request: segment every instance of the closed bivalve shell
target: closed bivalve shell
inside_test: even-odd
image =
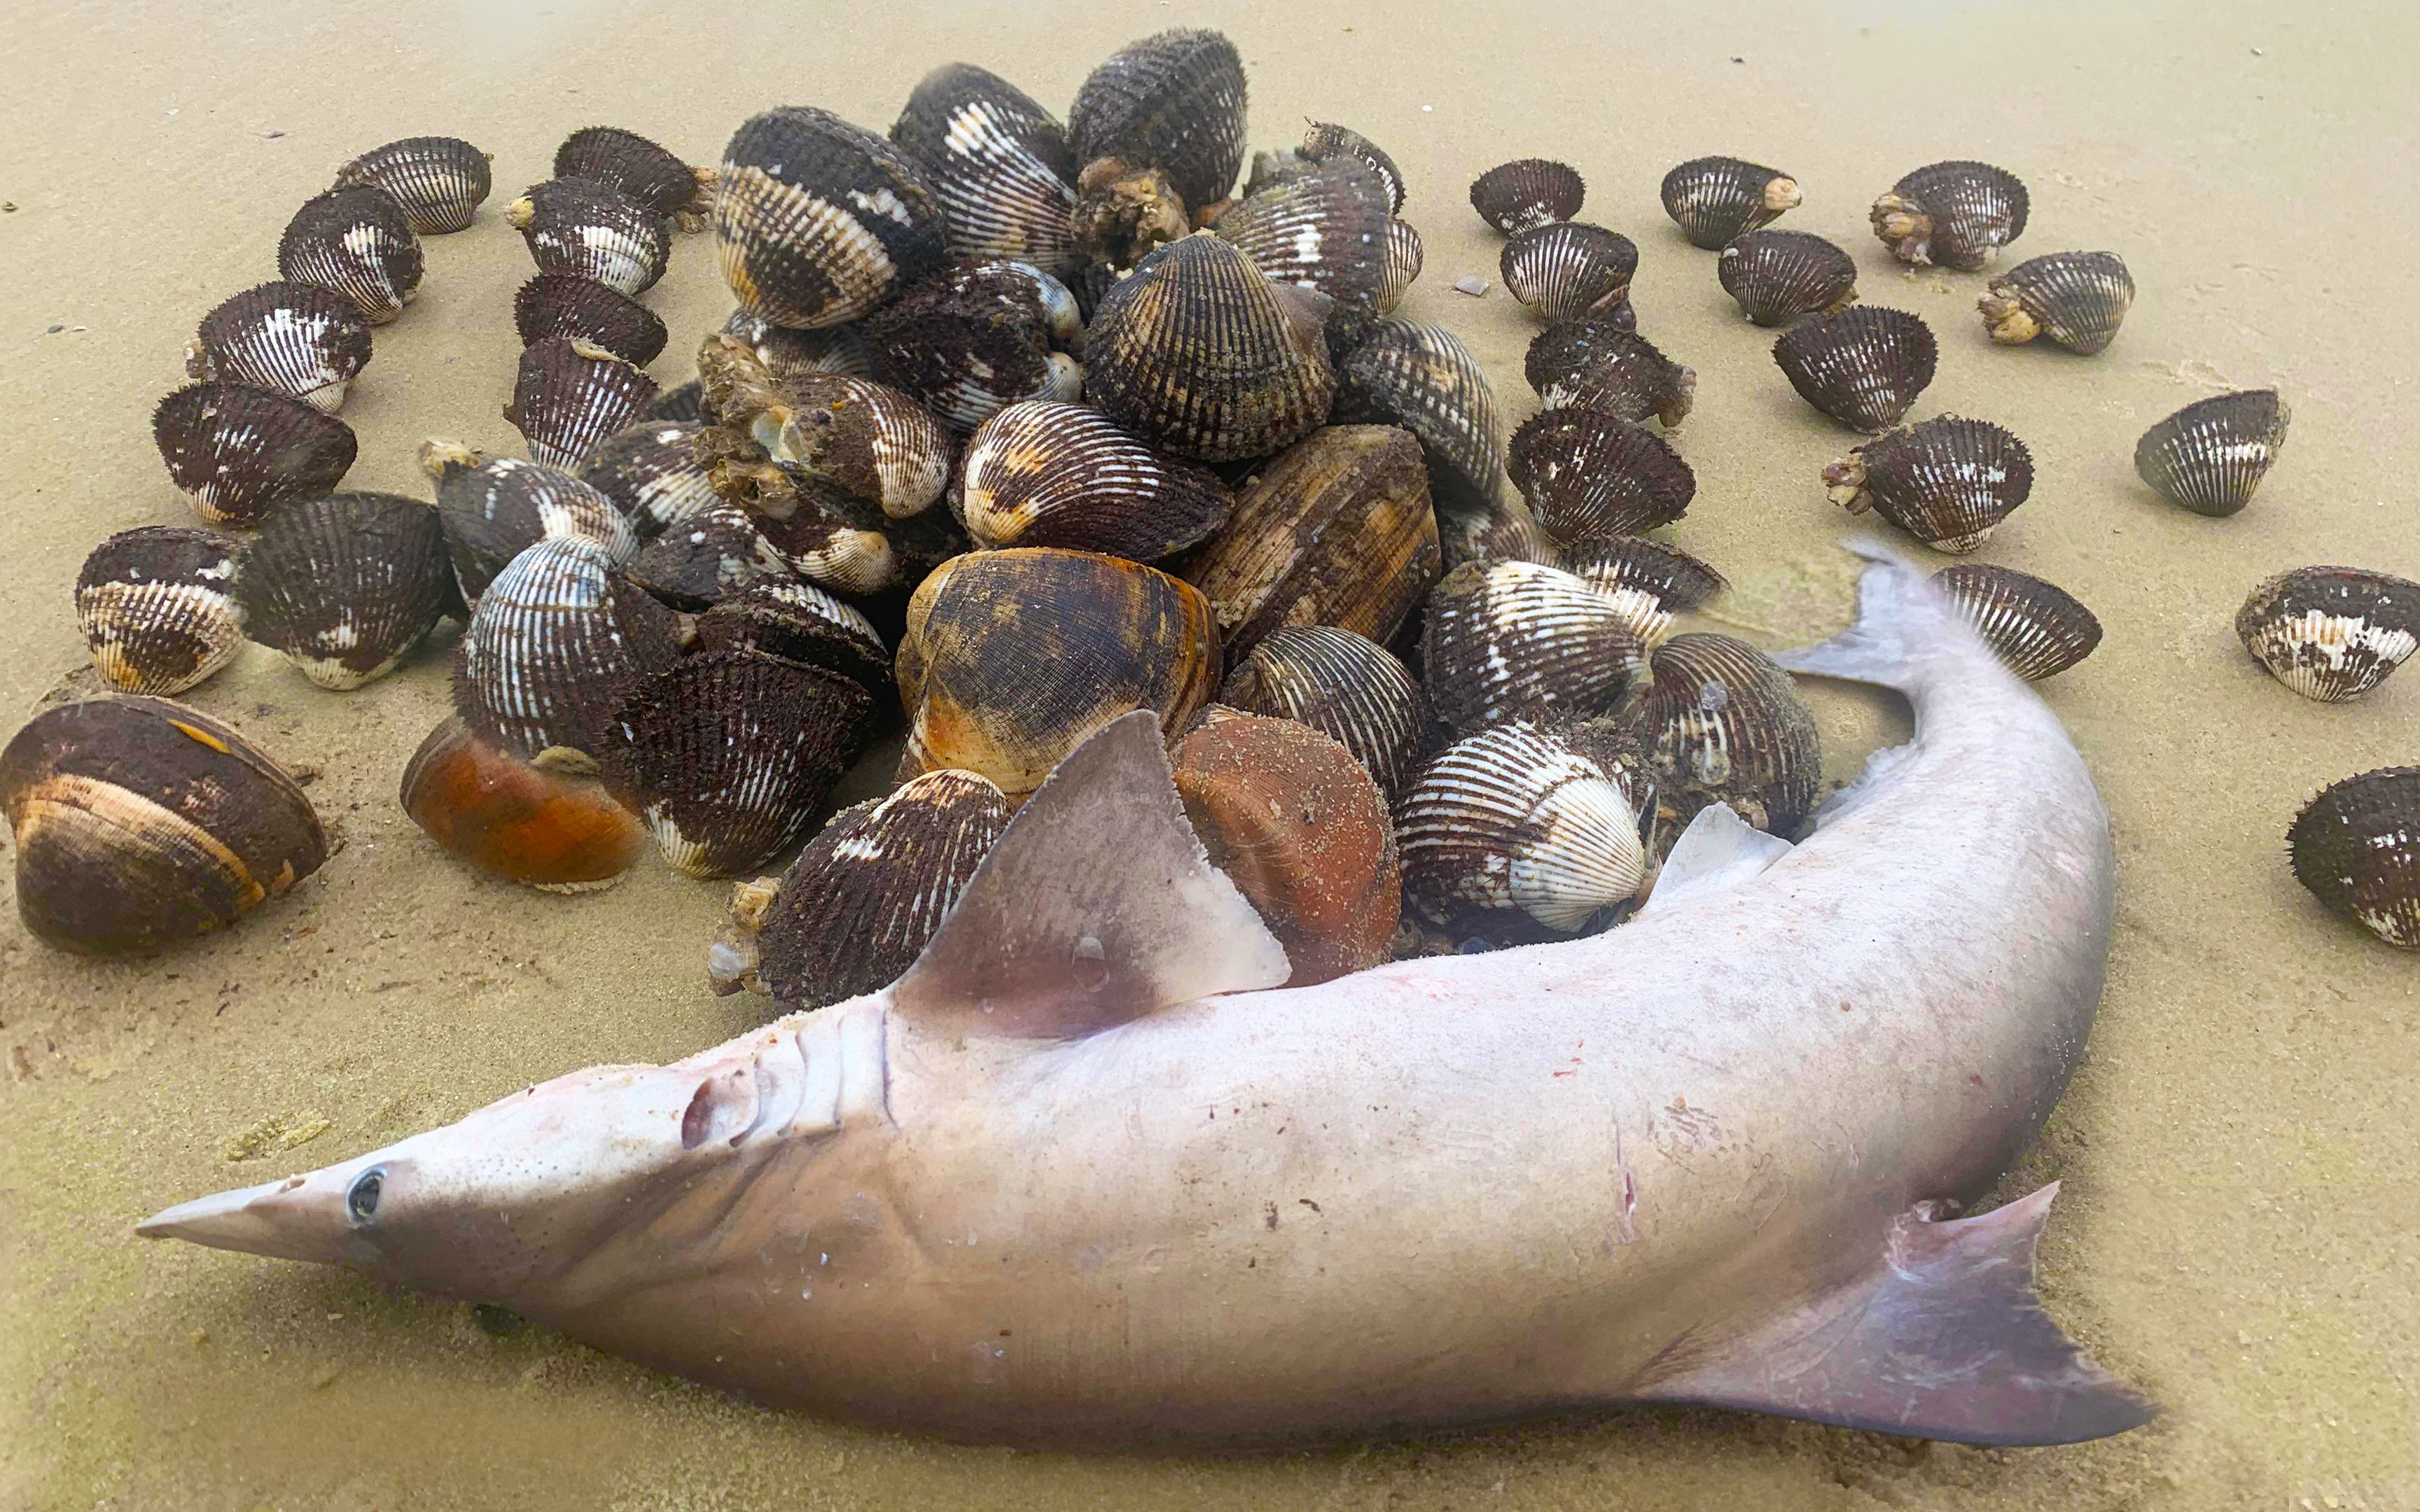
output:
[[[699,423],[646,419],[631,424],[607,437],[590,451],[580,471],[581,479],[606,496],[626,515],[642,541],[650,539],[698,512],[721,502],[706,470],[697,457],[696,439],[701,427]]]
[[[372,326],[393,320],[416,295],[424,270],[423,250],[401,205],[384,190],[366,183],[329,190],[306,202],[287,224],[277,249],[280,279],[327,287],[347,297]]]
[[[1566,551],[1610,537],[1635,535],[1683,518],[1695,493],[1695,473],[1669,444],[1642,427],[1601,411],[1569,407],[1544,409],[1524,424],[1510,441],[1508,473],[1541,524]]]
[[[2420,949],[2420,766],[2375,769],[2333,784],[2312,799],[2295,818],[2288,836],[2290,861],[2297,879],[2332,912],[2357,922],[2389,945]]]
[[[658,394],[657,385],[643,371],[601,347],[569,338],[552,337],[526,346],[521,353],[512,403],[504,409],[504,418],[524,435],[533,460],[567,471],[577,469],[604,438],[638,418]]]
[[[922,168],[940,206],[951,248],[963,257],[1024,259],[1057,276],[1070,276],[1081,267],[1071,228],[1077,164],[1063,128],[1048,112],[1010,83],[981,68],[960,62],[937,69],[921,80],[891,131],[891,140]]]
[[[1760,230],[1745,234],[1722,249],[1717,264],[1717,279],[1753,324],[1770,327],[1786,325],[1802,316],[1837,310],[1856,300],[1856,267],[1848,252],[1820,236],[1797,231]]]
[[[1601,226],[1576,222],[1556,222],[1516,233],[1504,244],[1498,268],[1506,289],[1547,326],[1599,315],[1622,330],[1634,328],[1637,320],[1627,299],[1637,263],[1637,250],[1628,238]]]
[[[1661,197],[1668,213],[1697,248],[1719,250],[1745,233],[1760,227],[1801,203],[1802,195],[1796,180],[1777,170],[1729,157],[1714,156],[1691,160],[1669,170],[1661,183]]]
[[[659,281],[670,263],[670,240],[661,218],[609,184],[584,178],[559,177],[533,185],[505,208],[505,219],[520,233],[540,272],[567,272],[592,279],[628,296],[640,294]]]
[[[1546,406],[1590,409],[1636,424],[1653,417],[1668,429],[1683,422],[1694,404],[1696,372],[1670,360],[1651,343],[1607,316],[1594,316],[1552,326],[1531,340],[1525,358],[1525,376]]]
[[[669,337],[662,320],[634,298],[591,277],[568,271],[540,272],[522,285],[515,298],[516,331],[525,346],[555,336],[579,340],[602,348],[624,361],[643,366],[659,356]]]
[[[285,503],[326,494],[335,486],[354,462],[358,443],[349,424],[300,400],[235,383],[205,382],[180,389],[163,398],[153,414],[153,437],[172,480],[190,496],[196,515],[214,524],[253,525]]]
[[[1297,625],[1277,628],[1241,658],[1218,692],[1218,702],[1249,713],[1298,720],[1334,740],[1357,760],[1390,802],[1415,773],[1424,753],[1426,717],[1420,689],[1400,659],[1375,641],[1350,630],[1325,625]]]
[[[1668,639],[1653,654],[1653,684],[1637,711],[1636,721],[1649,738],[1666,825],[1675,836],[1701,808],[1717,801],[1727,803],[1753,827],[1788,837],[1816,804],[1821,778],[1819,736],[1812,717],[1791,677],[1770,656],[1741,640],[1715,633],[1689,632]]]
[[[648,836],[638,817],[609,794],[584,759],[526,762],[471,732],[458,714],[449,714],[427,737],[405,768],[398,795],[402,806],[417,825],[444,850],[492,874],[546,891],[581,893],[613,885],[644,855]]]
[[[2242,511],[2281,450],[2291,417],[2276,390],[2263,389],[2220,394],[2187,405],[2146,431],[2135,448],[2134,466],[2142,480],[2173,501],[2205,516],[2226,517]]]
[[[1884,307],[1859,305],[1801,321],[1783,333],[1774,347],[1774,358],[1801,397],[1830,417],[1861,431],[1880,432],[1900,421],[1932,379],[1937,363],[1937,344],[1928,326],[1914,314]]]
[[[256,285],[226,300],[203,318],[188,357],[187,371],[194,379],[220,379],[292,397],[331,414],[340,407],[350,384],[371,359],[373,334],[353,301],[336,291],[314,285],[280,281]]]
[[[1637,817],[1621,790],[1602,769],[1553,736],[1526,723],[1490,727],[1449,747],[1430,763],[1402,800],[1397,832],[1407,897],[1432,921],[1450,927],[1471,914],[1520,914],[1559,933],[1575,932],[1603,911],[1636,898],[1651,873]]]
[[[2122,260],[2111,253],[2059,253],[2030,258],[1993,280],[1978,305],[1994,343],[2018,346],[2045,334],[2057,345],[2083,355],[2098,354],[2111,343],[2133,300],[2135,285]]]
[[[2392,575],[2339,566],[2308,566],[2275,575],[2257,586],[2236,616],[2235,629],[2248,651],[2281,682],[2304,697],[2322,702],[2346,702],[2372,689],[2420,648],[2420,583]]]
[[[339,170],[335,181],[338,186],[371,184],[388,193],[399,205],[412,231],[420,235],[451,233],[467,227],[491,189],[490,157],[458,137],[425,136],[397,140],[355,157]]]
[[[187,527],[141,527],[108,537],[88,556],[78,577],[75,594],[77,616],[97,671],[114,687],[128,692],[171,697],[199,684],[231,662],[244,645],[243,610],[233,591],[238,546],[235,539],[211,531]]]
[[[544,539],[519,554],[489,585],[459,643],[454,689],[456,707],[473,732],[523,761],[558,748],[595,758],[602,731],[624,697],[645,677],[673,664],[681,653],[674,612],[613,573],[610,554],[594,541],[576,536]]]
[[[1625,617],[1605,597],[1569,572],[1524,561],[1467,562],[1446,574],[1429,598],[1420,646],[1423,681],[1431,708],[1457,736],[1519,719],[1544,724],[1624,709],[1645,692],[1652,679],[1648,648]]]
[[[1468,193],[1471,204],[1484,221],[1507,236],[1554,222],[1570,220],[1577,214],[1585,197],[1585,184],[1579,174],[1568,165],[1548,160],[1522,159],[1501,164],[1487,171],[1473,182]]]
[[[915,163],[888,141],[813,107],[782,107],[754,116],[738,129],[726,147],[717,178],[714,221],[723,277],[744,308],[777,326],[821,330],[869,313],[898,290],[939,270],[950,255],[942,202]]]
[[[1070,109],[1068,126],[1075,160],[1080,166],[1111,158],[1164,173],[1189,211],[1228,197],[1245,154],[1247,88],[1242,61],[1233,42],[1217,31],[1173,28],[1125,46],[1093,70],[1083,83]]]
[[[602,546],[615,567],[627,565],[639,550],[639,535],[614,501],[577,477],[543,464],[513,458],[488,458],[456,442],[433,440],[421,447],[420,463],[435,484],[437,509],[463,601],[473,607],[497,572],[537,539],[581,534]]]
[[[1059,547],[1097,552],[1139,562],[1155,562],[1198,545],[1220,528],[1233,503],[1233,490],[1206,469],[1160,457],[1088,406],[1030,400],[1009,406],[984,422],[968,443],[956,493],[960,517],[978,547]]]
[[[1391,216],[1388,191],[1375,174],[1358,160],[1348,157],[1253,193],[1230,208],[1214,223],[1217,235],[1237,246],[1272,281],[1319,292],[1332,299],[1374,306],[1388,284]]]
[[[287,655],[314,684],[332,690],[355,689],[393,670],[445,616],[463,612],[437,510],[416,500],[376,492],[342,492],[289,505],[271,516],[239,555],[236,590],[250,638]]]
[[[1975,563],[1959,563],[1937,571],[1931,581],[1967,617],[2001,661],[2024,681],[2040,681],[2071,668],[2090,655],[2103,638],[2101,623],[2084,604],[2047,580],[2008,568]]]
[[[1869,218],[1876,235],[1902,261],[1917,265],[1934,264],[1964,271],[1979,270],[2025,228],[2029,201],[2024,185],[2012,175],[1988,163],[1951,160],[1913,170],[1875,201]]]
[[[710,206],[714,172],[693,167],[663,147],[635,132],[613,127],[590,127],[574,131],[557,147],[552,169],[558,178],[579,178],[606,184],[658,218],[702,215]]]
[[[1896,430],[1854,450],[1850,456],[1826,467],[1823,476],[1830,497],[1854,515],[1869,509],[1939,551],[1961,552],[1978,548],[2003,520],[2029,497],[2034,475],[2029,452],[2014,434],[1993,423],[1944,415]]]

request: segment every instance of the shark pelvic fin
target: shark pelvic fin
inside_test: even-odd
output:
[[[1882,686],[1910,691],[1917,679],[1921,643],[1948,615],[1918,570],[1909,565],[1895,550],[1871,536],[1857,536],[1844,543],[1848,550],[1869,563],[1859,578],[1857,617],[1852,627],[1829,640],[1775,654],[1778,664],[1792,672]]]
[[[1280,986],[1291,975],[1285,952],[1233,883],[1210,864],[1180,805],[1156,714],[1139,710],[1110,722],[1066,757],[1016,814],[919,960],[891,990],[892,1011],[924,1029],[1039,1039],[1075,1038],[1204,995]]]
[[[1729,889],[1757,876],[1793,849],[1789,840],[1755,829],[1726,804],[1717,802],[1700,810],[1686,826],[1661,868],[1649,901],[1638,911],[1641,916],[1668,911],[1691,898]]]
[[[1728,1407],[1903,1435],[1980,1444],[2038,1445],[2076,1443],[2116,1434],[2149,1421],[2157,1408],[2087,1359],[2042,1308],[2034,1287],[2034,1251],[2056,1187],[2055,1183],[1985,1214],[1962,1220],[1929,1221],[1922,1207],[1894,1221],[1885,1255],[1871,1271],[1842,1288],[1794,1308],[1703,1361],[1689,1361],[1638,1395],[1641,1399]]]

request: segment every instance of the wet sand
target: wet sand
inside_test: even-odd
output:
[[[709,996],[701,962],[721,896],[651,864],[614,892],[569,901],[529,894],[449,865],[395,806],[401,764],[443,706],[450,640],[360,694],[326,694],[259,648],[191,700],[318,774],[311,792],[344,844],[322,872],[227,935],[146,964],[96,964],[50,952],[0,915],[0,1506],[32,1508],[908,1507],[2374,1508],[2420,1506],[2420,1227],[2413,1224],[2420,964],[2327,918],[2285,870],[2284,825],[2324,781],[2420,755],[2420,671],[2348,707],[2301,702],[2242,656],[2229,621],[2251,583],[2282,567],[2331,561],[2420,576],[2409,301],[2413,12],[2386,6],[2297,22],[2257,6],[1844,6],[1819,19],[1768,2],[1718,8],[1332,5],[754,7],[257,4],[218,13],[116,0],[14,11],[0,123],[0,706],[12,725],[54,688],[89,686],[70,593],[84,553],[112,530],[187,519],[147,434],[197,316],[273,270],[284,218],[351,153],[405,133],[458,132],[494,152],[498,193],[467,233],[428,239],[426,292],[392,328],[344,412],[363,440],[350,485],[427,494],[411,449],[433,434],[512,452],[510,296],[530,267],[499,210],[575,127],[623,124],[709,162],[740,118],[774,102],[814,102],[881,130],[924,69],[960,56],[995,68],[1057,109],[1113,46],[1169,23],[1221,25],[1250,62],[1255,145],[1290,142],[1308,114],[1364,130],[1405,168],[1429,261],[1405,313],[1448,324],[1485,361],[1514,420],[1532,408],[1518,362],[1533,327],[1499,289],[1472,301],[1452,282],[1494,273],[1498,243],[1463,199],[1480,169],[1533,152],[1574,162],[1590,181],[1587,213],[1638,240],[1641,329],[1700,374],[1697,411],[1678,436],[1700,492],[1672,538],[1732,576],[1725,620],[1769,645],[1822,634],[1846,618],[1850,573],[1816,474],[1854,440],[1800,403],[1654,197],[1662,171],[1686,156],[1728,151],[1791,168],[1808,197],[1784,223],[1852,248],[1867,300],[1920,311],[1942,338],[1941,374],[1916,412],[1981,414],[2025,437],[2040,472],[2035,496],[1980,555],[2064,583],[2108,625],[2099,655],[2048,688],[2108,795],[2121,865],[2118,933],[2103,1012],[2079,1081],[2004,1191],[2064,1182],[2041,1257],[2049,1306],[2102,1361],[2166,1404],[2151,1428],[2073,1450],[1976,1451],[1709,1412],[1650,1412],[1439,1440],[1221,1460],[1072,1458],[954,1447],[763,1411],[532,1331],[493,1338],[464,1309],[322,1271],[135,1241],[131,1223],[168,1201],[342,1158],[582,1063],[675,1057],[738,1031],[763,1000]],[[2014,251],[2119,250],[2143,291],[2118,342],[2099,359],[1991,347],[1972,307],[1979,276],[1901,271],[1864,229],[1864,206],[1903,170],[1946,156],[2000,162],[2031,184],[2032,225]],[[2132,441],[2150,421],[2223,385],[2284,384],[2296,415],[2284,459],[2246,515],[2214,522],[2164,505],[2132,477]],[[669,384],[730,302],[700,236],[649,299],[676,334],[654,371]],[[1828,767],[1845,777],[1896,723],[1881,703],[1821,691]]]

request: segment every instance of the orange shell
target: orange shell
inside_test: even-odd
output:
[[[609,884],[635,863],[649,841],[637,816],[611,797],[597,779],[522,762],[472,733],[458,716],[450,716],[427,737],[406,768],[399,795],[404,809],[419,826],[444,850],[501,877],[552,890],[582,890]]]

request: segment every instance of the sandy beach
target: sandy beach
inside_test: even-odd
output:
[[[2063,1182],[2041,1257],[2049,1307],[2102,1363],[2164,1404],[2151,1427],[2071,1450],[1982,1451],[1711,1412],[1657,1411],[1441,1439],[1230,1459],[1093,1458],[955,1447],[765,1411],[532,1330],[495,1337],[467,1309],[322,1270],[136,1241],[132,1222],[171,1200],[342,1159],[579,1065],[685,1056],[755,1023],[767,1000],[709,995],[702,960],[727,891],[649,864],[610,893],[548,898],[473,874],[435,851],[396,804],[402,763],[444,707],[453,634],[358,694],[323,693],[262,647],[189,698],[301,767],[342,849],[319,873],[230,933],[150,961],[96,964],[41,947],[0,903],[0,1507],[20,1508],[1168,1508],[2397,1509],[2420,1505],[2420,963],[2325,915],[2286,870],[2284,828],[2311,792],[2354,771],[2420,760],[2420,670],[2345,706],[2298,700],[2243,655],[2230,620],[2253,582],[2285,567],[2331,562],[2420,577],[2420,365],[2402,326],[2420,220],[2404,187],[2420,132],[2408,72],[2420,14],[2383,4],[2301,17],[2252,4],[1709,6],[953,3],[928,7],[257,2],[225,11],[107,0],[9,8],[10,84],[0,104],[0,706],[11,730],[45,697],[96,688],[70,606],[84,555],[112,531],[191,519],[147,433],[198,316],[273,268],[285,219],[352,153],[409,133],[460,133],[493,153],[496,191],[468,232],[427,239],[427,277],[344,408],[362,442],[349,485],[427,496],[412,450],[434,435],[519,455],[500,410],[514,379],[511,294],[532,270],[500,209],[576,127],[618,124],[706,163],[751,112],[809,102],[881,131],[929,67],[979,61],[1062,112],[1089,68],[1123,42],[1175,23],[1224,28],[1249,61],[1254,146],[1290,144],[1308,115],[1362,130],[1404,166],[1428,263],[1403,313],[1448,325],[1485,362],[1512,420],[1535,408],[1519,363],[1535,325],[1499,288],[1472,300],[1454,280],[1495,277],[1498,242],[1464,198],[1474,175],[1508,157],[1558,156],[1588,177],[1587,215],[1637,240],[1639,329],[1699,374],[1696,411],[1674,438],[1699,476],[1698,502],[1668,536],[1731,577],[1715,625],[1776,647],[1844,623],[1853,572],[1818,474],[1856,440],[1802,404],[1655,197],[1672,162],[1723,151],[1790,169],[1807,197],[1783,223],[1852,249],[1866,300],[1920,312],[1941,337],[1940,375],[1916,409],[1996,419],[2031,444],[2038,487],[1979,557],[2053,579],[2098,610],[2108,638],[2092,660],[2045,687],[2104,788],[2121,865],[2109,990],[2081,1076],[2002,1195]],[[1981,276],[1901,270],[1865,228],[1866,206],[1907,168],[1955,156],[2000,162],[2030,184],[2033,217],[2015,251],[2118,250],[2142,290],[2117,345],[2099,358],[1992,347],[1973,308]],[[2275,383],[2295,411],[2284,459],[2243,516],[2213,521],[2165,505],[2133,476],[2133,439],[2171,409],[2227,387]],[[649,301],[675,332],[654,373],[669,386],[730,307],[707,236],[689,236]],[[1904,723],[1886,702],[1817,688],[1828,772],[1843,779]]]

